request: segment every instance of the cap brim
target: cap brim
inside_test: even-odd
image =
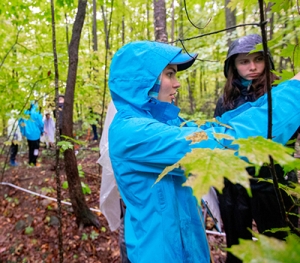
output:
[[[196,59],[198,55],[197,53],[192,53],[186,54],[188,53],[181,53],[181,52],[175,56],[169,64],[176,65],[177,65],[177,71],[180,71],[185,70],[191,66],[194,62]]]

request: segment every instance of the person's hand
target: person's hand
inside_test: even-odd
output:
[[[300,80],[300,72],[299,72],[292,78],[290,79],[294,80],[292,79]]]

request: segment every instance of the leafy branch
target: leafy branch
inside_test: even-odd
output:
[[[4,56],[0,64],[0,68],[1,68],[10,52],[11,52],[18,43],[18,41],[20,30],[18,30],[15,42]]]

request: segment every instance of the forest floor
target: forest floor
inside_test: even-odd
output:
[[[55,150],[41,148],[37,167],[28,167],[26,147],[22,147],[17,156],[18,167],[10,167],[7,163],[5,169],[3,168],[6,160],[7,152],[0,156],[0,165],[1,169],[0,178],[0,220],[0,263],[15,263],[19,262],[26,263],[59,263],[58,218],[58,207],[56,202],[23,191],[2,183],[9,183],[33,192],[51,197],[56,198],[55,155]],[[118,243],[118,231],[111,232],[104,216],[99,212],[94,212],[97,216],[101,225],[100,230],[94,227],[78,228],[71,206],[62,203],[62,220],[63,254],[64,262],[71,263],[115,263],[120,262],[120,255]],[[77,156],[78,165],[81,165],[84,176],[81,180],[91,188],[91,194],[84,195],[89,208],[99,209],[99,198],[101,179],[101,167],[96,162],[99,157],[99,152],[93,148],[98,147],[98,143],[90,143],[87,147],[81,148]],[[210,234],[208,238],[211,250],[215,263],[225,262],[226,252],[222,249],[226,247],[224,237]],[[62,189],[62,200],[70,202],[68,190]],[[61,171],[61,182],[67,181],[62,160]]]

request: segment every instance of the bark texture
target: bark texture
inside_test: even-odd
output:
[[[73,136],[73,112],[74,96],[76,81],[78,61],[78,52],[81,34],[85,18],[87,1],[85,0],[79,0],[78,5],[78,9],[73,28],[71,41],[69,47],[69,65],[67,82],[63,112],[63,117],[62,134],[72,138]],[[81,183],[78,171],[76,157],[73,149],[67,149],[64,153],[65,166],[71,202],[76,217],[76,221],[79,226],[86,226],[93,225],[99,228],[100,224],[98,218],[91,212],[86,203],[82,190]]]

